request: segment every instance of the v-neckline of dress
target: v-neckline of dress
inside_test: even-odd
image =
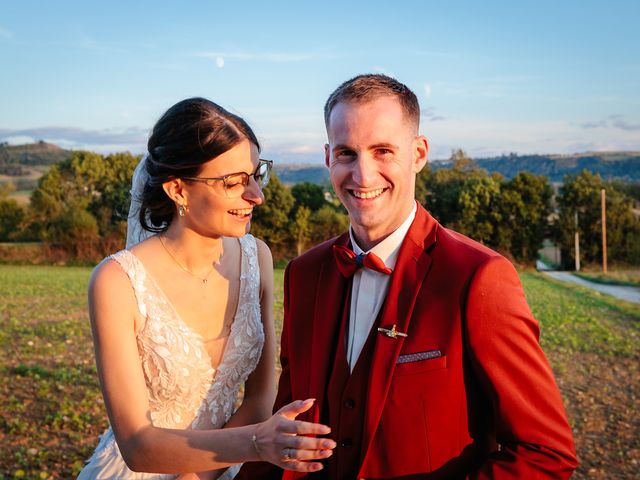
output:
[[[239,241],[240,245],[240,282],[237,301],[228,336],[222,355],[221,360],[217,367],[213,367],[211,356],[205,347],[205,343],[204,339],[200,333],[186,323],[166,294],[152,275],[150,275],[141,259],[134,253],[130,250],[125,250],[132,255],[154,287],[171,310],[175,319],[177,319],[177,324],[182,327],[187,331],[197,340],[199,349],[203,352],[209,367],[213,372],[212,379],[212,383],[216,381],[217,374],[220,369],[226,362],[230,343],[235,336],[236,332],[236,321],[239,309],[240,301],[244,285],[244,254],[242,245]],[[137,335],[140,335],[145,329],[148,323],[148,319],[145,319],[145,324]]]

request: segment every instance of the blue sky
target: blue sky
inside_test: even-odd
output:
[[[430,140],[432,159],[446,159],[453,148],[462,148],[474,157],[508,153],[565,153],[612,150],[640,150],[640,1],[366,1],[278,2],[155,1],[105,2],[5,0],[0,3],[0,140],[19,143],[43,139],[67,148],[142,153],[152,124],[171,104],[190,96],[204,96],[243,116],[254,128],[263,144],[264,156],[286,162],[322,162],[325,139],[322,108],[327,96],[343,81],[359,73],[380,72],[395,76],[417,92],[423,112],[421,130]]]

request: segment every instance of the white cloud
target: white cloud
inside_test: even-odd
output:
[[[317,145],[312,146],[310,145],[293,145],[287,150],[291,153],[294,154],[301,153],[305,154],[314,153],[318,153],[320,150]]]
[[[428,138],[430,147],[429,156],[430,161],[445,160],[450,157],[452,150],[460,148],[466,151],[471,157],[489,157],[511,152],[522,154],[566,154],[590,151],[640,151],[640,140],[636,132],[621,129],[613,130],[600,129],[591,131],[586,136],[583,127],[562,121],[537,122],[494,121],[483,119],[456,119],[447,117],[444,121],[436,121],[429,119],[421,126],[421,130]],[[288,142],[281,136],[263,139],[264,158],[274,159],[277,163],[299,163],[324,165],[324,152],[322,147],[326,140],[322,131],[318,129],[315,133],[297,137],[296,141]],[[437,117],[433,112],[429,112],[432,116]]]
[[[424,89],[425,97],[428,98],[430,97],[432,92],[432,88],[430,84],[425,83],[423,87]]]
[[[521,154],[578,153],[586,150],[597,151],[613,151],[640,150],[640,138],[636,132],[622,129],[592,129],[587,136],[582,126],[563,121],[550,121],[544,122],[524,121],[520,122],[503,120],[497,121],[478,119],[453,119],[447,118],[446,122],[427,122],[421,130],[430,141],[430,159],[445,159],[449,157],[452,149],[461,148],[473,157],[500,155],[507,152],[515,152]]]
[[[20,145],[32,143],[35,143],[35,138],[27,135],[15,135],[11,136],[2,137],[2,142],[6,142],[10,145]]]
[[[220,56],[219,56],[215,58],[216,66],[219,68],[223,68],[225,64],[225,62],[224,57]]]
[[[461,148],[473,157],[487,157],[512,152],[523,154],[573,153],[587,151],[640,150],[639,124],[634,120],[618,115],[606,117],[606,128],[596,125],[585,132],[585,125],[563,121],[531,121],[493,120],[485,118],[462,118],[453,116],[446,112],[436,111],[431,107],[422,111],[424,121],[421,126],[421,132],[427,136],[430,146],[429,159],[442,160],[449,158],[453,149]],[[278,115],[268,114],[275,122],[257,122],[258,125],[270,125],[258,134],[263,148],[263,155],[280,163],[305,163],[323,165],[326,136],[320,115],[296,115],[291,111]],[[0,142],[7,141],[13,144],[32,143],[41,139],[69,149],[85,149],[103,153],[117,152],[127,150],[136,154],[144,152],[149,132],[145,129],[136,127],[125,129],[85,129],[73,127],[43,127],[19,129],[0,129]],[[298,126],[293,134],[291,124]]]
[[[598,128],[607,129],[618,129],[631,132],[636,132],[640,131],[640,122],[635,122],[627,120],[623,115],[617,114],[613,114],[604,119],[597,121],[591,121],[580,124],[580,127],[587,129],[594,129]]]
[[[440,114],[436,113],[435,109],[432,107],[428,107],[430,108],[422,109],[421,112],[421,119],[424,121],[432,122],[446,120],[446,119],[447,118]]]

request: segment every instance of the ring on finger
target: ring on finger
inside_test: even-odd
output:
[[[293,459],[294,451],[294,449],[290,448],[284,448],[282,452],[282,460],[285,461],[289,461]]]

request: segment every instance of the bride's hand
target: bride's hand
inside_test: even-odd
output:
[[[295,417],[311,408],[315,400],[310,399],[303,401],[295,401],[283,407],[268,420],[257,425],[255,431],[253,439],[254,445],[261,460],[267,461],[286,469],[304,472],[312,472],[322,469],[322,463],[311,461],[329,457],[336,446],[336,442],[327,438],[313,438],[305,435],[324,435],[330,433],[330,428],[324,425],[295,420]]]

